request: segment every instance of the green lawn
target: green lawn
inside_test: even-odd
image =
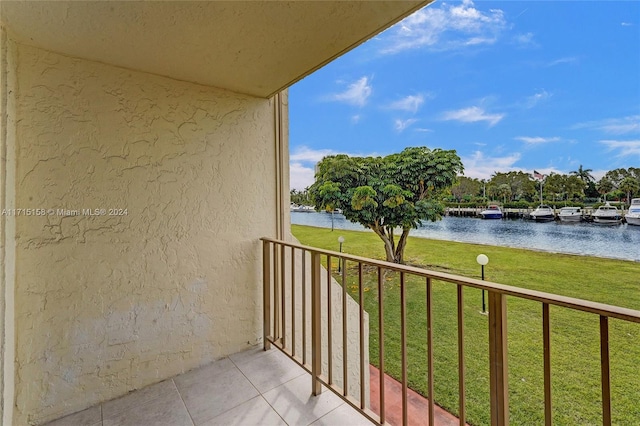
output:
[[[480,268],[475,259],[480,252],[491,259],[485,270],[485,278],[493,282],[532,289],[640,310],[640,263],[632,262],[416,238],[410,238],[405,255],[408,264],[479,279]],[[552,390],[554,423],[560,425],[601,425],[599,316],[561,308],[551,307]],[[510,422],[515,425],[544,424],[541,304],[511,297],[507,301],[508,310]],[[610,343],[613,423],[623,425],[640,424],[640,325],[610,319]],[[458,397],[456,293],[454,284],[433,282],[435,401],[457,415]],[[473,425],[489,424],[488,337],[486,316],[481,314],[481,290],[465,289],[465,342],[467,421]],[[410,387],[426,396],[426,317],[424,280],[412,277],[408,280],[407,297],[408,374]],[[346,253],[380,259],[385,258],[382,243],[374,233],[341,230],[332,232],[328,229],[292,225],[292,233],[305,245],[337,251],[337,238],[340,234],[346,238],[343,248]],[[385,370],[393,376],[400,378],[400,322],[399,277],[389,271],[384,279]],[[365,308],[369,314],[371,363],[378,365],[377,279],[374,271],[365,276]],[[357,265],[348,265],[348,290],[357,297]]]

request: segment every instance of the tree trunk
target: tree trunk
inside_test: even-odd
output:
[[[394,262],[400,264],[404,264],[404,252],[410,230],[410,228],[404,228],[400,238],[395,250]]]
[[[409,234],[410,228],[404,228],[397,245],[396,245],[394,237],[393,228],[380,226],[372,226],[371,228],[379,237],[384,242],[386,257],[386,261],[399,264],[404,264],[404,251],[407,242],[407,238]]]
[[[394,241],[390,239],[384,227],[376,224],[370,227],[379,237],[384,243],[385,250],[386,256],[386,260],[390,262],[394,262],[394,251],[395,253]]]

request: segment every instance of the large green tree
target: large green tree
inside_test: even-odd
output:
[[[568,175],[555,173],[551,172],[549,176],[545,180],[544,192],[550,200],[560,200],[579,199],[584,197],[584,189],[587,185],[576,175]]]
[[[318,164],[315,183],[308,189],[318,209],[340,208],[347,219],[360,224],[374,231],[384,243],[387,262],[404,263],[404,251],[410,230],[419,227],[422,221],[435,221],[443,217],[444,207],[439,201],[439,196],[456,182],[456,175],[464,170],[460,159],[454,150],[431,149],[424,147],[410,147],[399,153],[381,157],[352,157],[345,155],[327,156]],[[397,242],[395,233],[398,229],[401,233]]]
[[[459,176],[457,182],[452,186],[451,191],[452,194],[456,199],[459,202],[466,198],[471,199],[476,196],[482,193],[482,183],[480,180],[466,177],[464,176]]]
[[[532,200],[535,198],[537,191],[535,182],[532,181],[529,174],[518,171],[505,172],[507,173],[497,172],[492,175],[487,187],[491,189],[491,193],[495,196],[503,196],[507,194],[509,200],[518,200],[525,199]],[[499,190],[500,186],[505,184],[509,186],[510,192],[503,190]]]
[[[629,167],[628,169],[620,168],[608,171],[598,183],[597,187],[599,192],[602,193],[601,188],[605,188],[610,192],[615,190],[619,191],[619,196],[623,196],[623,194],[629,197],[637,191],[636,185],[640,185],[640,168]]]
[[[637,193],[640,189],[640,182],[632,177],[633,176],[628,176],[623,179],[620,183],[618,189],[626,194],[627,203],[631,202],[632,195]]]
[[[596,186],[597,186],[598,193],[600,193],[604,198],[606,202],[607,194],[610,192],[614,189],[615,189],[615,186],[612,181],[605,176],[599,180]]]
[[[622,181],[627,177],[631,176],[631,173],[627,170],[623,168],[620,168],[608,171],[602,178],[607,180],[612,183],[613,189],[617,189]]]

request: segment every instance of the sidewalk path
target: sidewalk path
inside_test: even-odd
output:
[[[391,377],[385,374],[384,387],[385,385],[385,421],[395,426],[402,425],[402,384]],[[414,426],[428,426],[428,400],[421,395],[408,388],[407,398],[408,414],[408,424]],[[379,377],[380,373],[378,369],[370,364],[370,406],[371,410],[379,415],[380,411],[379,383]],[[459,424],[459,419],[439,406],[435,404],[434,416],[435,426],[455,426]]]

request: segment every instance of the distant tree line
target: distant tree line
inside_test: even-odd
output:
[[[290,190],[290,202],[299,205],[312,205],[313,203],[308,192],[308,187],[303,190],[299,190],[293,189]]]
[[[542,192],[543,202],[548,204],[559,203],[595,203],[601,201],[616,201],[629,203],[632,197],[640,197],[640,168],[631,167],[627,169],[620,168],[607,172],[600,180],[596,180],[591,173],[592,169],[584,169],[581,164],[578,169],[567,174],[551,173],[541,181],[526,173],[519,171],[493,174],[490,179],[483,180],[459,176],[458,182],[451,187],[448,202],[453,203],[469,203],[484,204],[491,201],[523,207],[540,202],[540,183],[542,183]]]
[[[640,168],[631,167],[627,169],[620,168],[609,171],[600,180],[596,180],[591,173],[592,169],[584,169],[581,164],[578,169],[567,174],[551,173],[542,180],[543,203],[576,203],[589,204],[606,201],[615,201],[629,203],[632,198],[640,198]],[[495,172],[490,179],[482,180],[458,175],[457,183],[452,186],[444,201],[451,203],[485,204],[489,202],[500,202],[506,205],[526,207],[540,202],[540,181],[529,174],[519,171],[503,173]],[[309,187],[302,190],[291,189],[290,194],[291,202],[300,205],[313,205],[314,201],[309,193]]]

